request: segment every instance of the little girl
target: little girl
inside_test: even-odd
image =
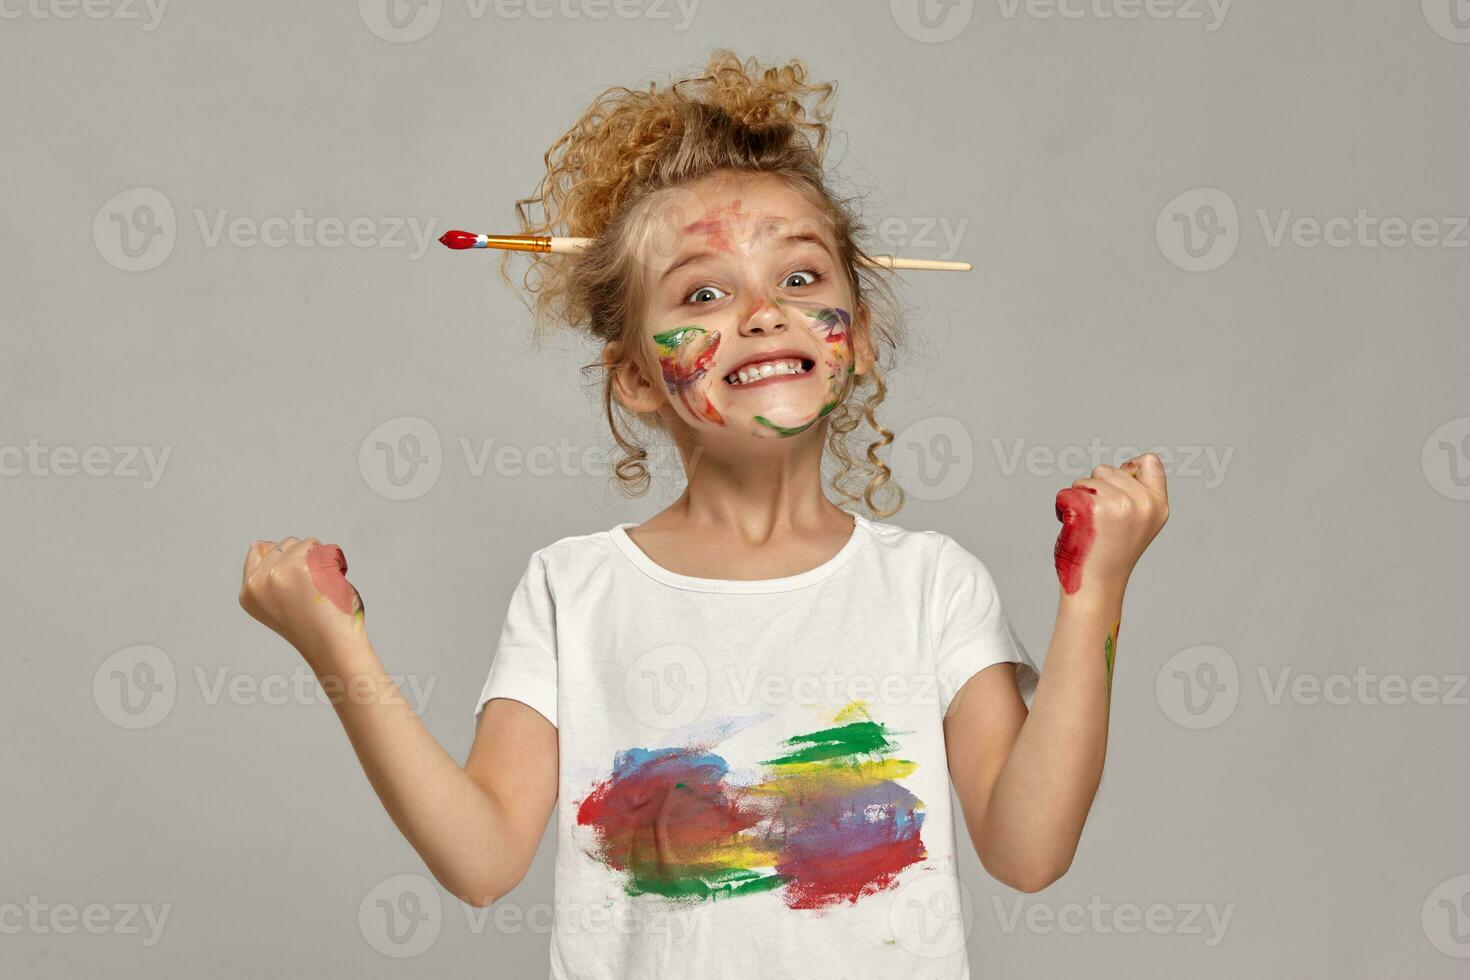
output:
[[[688,481],[682,496],[649,521],[559,539],[531,555],[513,596],[477,710],[476,741],[461,768],[396,693],[366,634],[362,600],[346,579],[342,550],[310,538],[254,543],[245,561],[241,605],[294,645],[321,680],[383,805],[441,884],[466,903],[487,906],[522,880],[554,809],[557,843],[553,978],[967,978],[950,781],[982,864],[1001,883],[1028,893],[1047,887],[1069,868],[1104,765],[1113,660],[1124,590],[1133,566],[1168,516],[1163,465],[1154,454],[1097,469],[1057,495],[1059,608],[1042,676],[1013,631],[987,567],[945,533],[894,526],[877,500],[890,475],[875,451],[893,439],[874,414],[885,390],[878,362],[897,337],[886,286],[855,239],[856,220],[827,187],[822,167],[834,85],[810,83],[800,62],[766,69],[718,51],[702,74],[661,88],[607,90],[547,153],[547,172],[535,196],[517,203],[523,232],[593,238],[580,255],[537,255],[525,282],[540,324],[565,321],[598,339],[607,418],[622,453],[615,475],[634,492],[647,486],[646,450],[620,421],[657,427],[678,447]],[[836,506],[822,489],[825,451],[837,458],[833,493],[868,506],[872,519]],[[864,420],[878,435],[858,462],[845,439]],[[870,475],[860,495],[846,486],[855,469]]]

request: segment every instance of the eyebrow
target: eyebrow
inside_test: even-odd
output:
[[[777,246],[806,243],[815,245],[823,250],[835,261],[836,257],[825,240],[813,232],[796,232],[783,236],[777,240]],[[714,250],[703,250],[685,256],[673,264],[660,276],[659,283],[661,286],[664,281],[685,266],[717,254]]]

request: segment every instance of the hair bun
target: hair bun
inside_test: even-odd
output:
[[[603,91],[545,154],[546,172],[535,194],[516,203],[523,234],[599,237],[628,203],[650,184],[661,185],[684,157],[698,154],[713,136],[722,135],[739,142],[767,143],[778,140],[801,147],[819,169],[827,146],[835,83],[808,83],[806,67],[799,61],[764,68],[754,57],[744,62],[730,50],[716,49],[702,74],[639,90],[619,86]]]

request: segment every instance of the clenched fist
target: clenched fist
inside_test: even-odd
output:
[[[360,595],[346,578],[347,564],[343,551],[336,545],[320,543],[317,539],[288,537],[278,542],[254,541],[246,555],[239,600],[246,612],[294,645],[314,668],[321,668],[318,660],[336,639],[364,630],[363,605]]]
[[[1056,495],[1055,514],[1063,525],[1054,549],[1055,566],[1063,591],[1068,594],[1121,592],[1139,558],[1166,522],[1169,512],[1166,479],[1161,459],[1154,453],[1130,459],[1117,468],[1104,465],[1095,467],[1090,478],[1079,479]]]

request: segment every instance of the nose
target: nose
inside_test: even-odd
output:
[[[740,331],[743,336],[767,336],[776,335],[787,330],[787,317],[785,311],[769,298],[762,296],[752,302],[753,308],[746,313]]]

